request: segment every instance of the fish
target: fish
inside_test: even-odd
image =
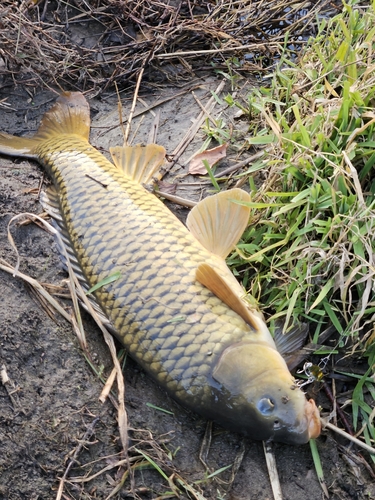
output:
[[[41,198],[42,206],[53,218],[75,272],[86,290],[96,288],[90,295],[116,337],[135,361],[180,404],[227,429],[242,433],[251,439],[296,444],[303,444],[319,436],[321,429],[319,411],[313,399],[308,400],[290,372],[269,331],[262,314],[246,297],[246,292],[227,266],[225,259],[237,244],[249,222],[249,193],[236,187],[205,198],[190,211],[185,226],[147,187],[158,174],[165,159],[166,152],[163,146],[155,144],[114,147],[110,149],[112,162],[89,143],[90,123],[90,109],[85,97],[80,92],[67,92],[61,94],[50,110],[46,112],[35,135],[31,137],[19,137],[0,132],[0,154],[34,159],[42,165],[54,183]]]

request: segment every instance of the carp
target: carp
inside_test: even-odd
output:
[[[155,144],[111,148],[112,163],[89,143],[90,115],[88,103],[80,92],[63,93],[43,118],[37,133],[32,137],[18,137],[0,132],[0,154],[33,158],[43,166],[54,183],[41,200],[44,208],[55,219],[73,267],[86,289],[105,283],[93,292],[94,300],[111,326],[112,331],[128,352],[158,384],[182,405],[223,426],[257,440],[269,440],[300,445],[320,434],[319,412],[313,400],[308,401],[291,374],[268,329],[261,313],[246,300],[246,293],[226,265],[225,259],[235,246],[249,222],[249,195],[241,189],[233,189],[205,198],[192,209],[187,219],[187,227],[177,219],[163,203],[142,185],[150,183],[164,161],[165,149]]]

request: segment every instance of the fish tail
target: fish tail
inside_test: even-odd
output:
[[[83,94],[76,92],[67,92],[60,95],[52,108],[45,113],[37,132],[33,137],[19,137],[0,132],[0,153],[7,155],[34,158],[38,155],[36,153],[38,145],[56,136],[67,135],[76,135],[85,140],[89,140],[90,122],[90,113],[88,104]]]

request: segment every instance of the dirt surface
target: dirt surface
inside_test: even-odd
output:
[[[113,465],[122,458],[115,409],[110,400],[103,404],[97,401],[103,386],[86,361],[72,327],[63,319],[52,320],[35,300],[24,283],[0,270],[0,366],[5,368],[10,381],[0,386],[0,499],[21,500],[56,499],[60,479],[73,459],[64,487],[62,499],[107,498],[127,472],[126,465]],[[155,460],[168,477],[175,471],[207,499],[264,500],[273,498],[263,451],[262,443],[246,441],[238,434],[226,432],[215,426],[207,460],[209,472],[198,458],[207,422],[181,408],[150,380],[132,360],[127,359],[124,370],[126,385],[126,406],[129,418],[131,443]],[[0,257],[14,264],[15,255],[7,239],[7,226],[12,216],[23,212],[42,213],[37,194],[43,175],[42,169],[34,162],[0,157]],[[331,500],[375,498],[375,489],[364,467],[344,459],[340,448],[332,435],[324,433],[317,441]],[[52,236],[33,224],[12,227],[12,233],[21,257],[20,271],[40,281],[59,285],[65,277]],[[309,445],[295,447],[279,444],[274,446],[284,500],[316,500],[324,497],[314,470]],[[56,98],[52,92],[24,90],[8,86],[0,92],[0,101],[6,98],[7,105],[0,106],[1,130],[16,134],[33,133],[43,113]],[[160,111],[157,140],[170,155],[200,111],[191,91],[187,91],[154,111]],[[106,151],[108,146],[122,144],[122,131],[118,126],[117,101],[113,94],[90,102],[93,120],[92,143]],[[135,471],[133,489],[141,499],[174,498],[170,485],[154,468],[138,466]],[[88,315],[84,314],[84,323],[92,357],[106,379],[112,368],[112,362],[100,331]],[[187,198],[199,199],[203,184],[185,177],[183,167],[188,157],[201,146],[204,137],[198,133],[195,142],[172,170],[169,180],[181,183],[178,194]],[[196,96],[205,104],[220,82],[214,80],[208,83],[194,82]],[[136,134],[136,142],[145,141],[155,119],[148,110]],[[157,93],[142,95],[145,106],[178,93],[183,89],[165,89]],[[232,483],[230,467],[211,480],[207,475],[235,462],[242,454],[243,459]],[[128,478],[113,499],[131,497],[131,484]],[[187,211],[171,204],[172,209],[183,219]],[[185,489],[180,487],[180,498],[196,498]],[[124,110],[129,110],[131,96],[124,96]],[[137,129],[141,117],[134,121],[133,130]],[[149,404],[162,408],[169,413],[152,408]],[[71,303],[65,300],[64,305],[68,309]]]

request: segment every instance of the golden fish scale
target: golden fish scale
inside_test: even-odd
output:
[[[63,136],[43,143],[37,151],[40,160],[46,167],[53,179],[59,195],[60,207],[75,254],[88,283],[92,286],[116,272],[120,273],[119,279],[95,292],[96,299],[116,330],[118,337],[133,358],[178,400],[204,413],[211,405],[217,386],[211,375],[221,353],[229,345],[245,339],[254,340],[253,334],[248,325],[234,312],[195,279],[196,266],[204,262],[211,263],[222,275],[230,271],[198,242],[164,204],[140,185],[124,177],[120,171],[93,147],[76,136]]]

